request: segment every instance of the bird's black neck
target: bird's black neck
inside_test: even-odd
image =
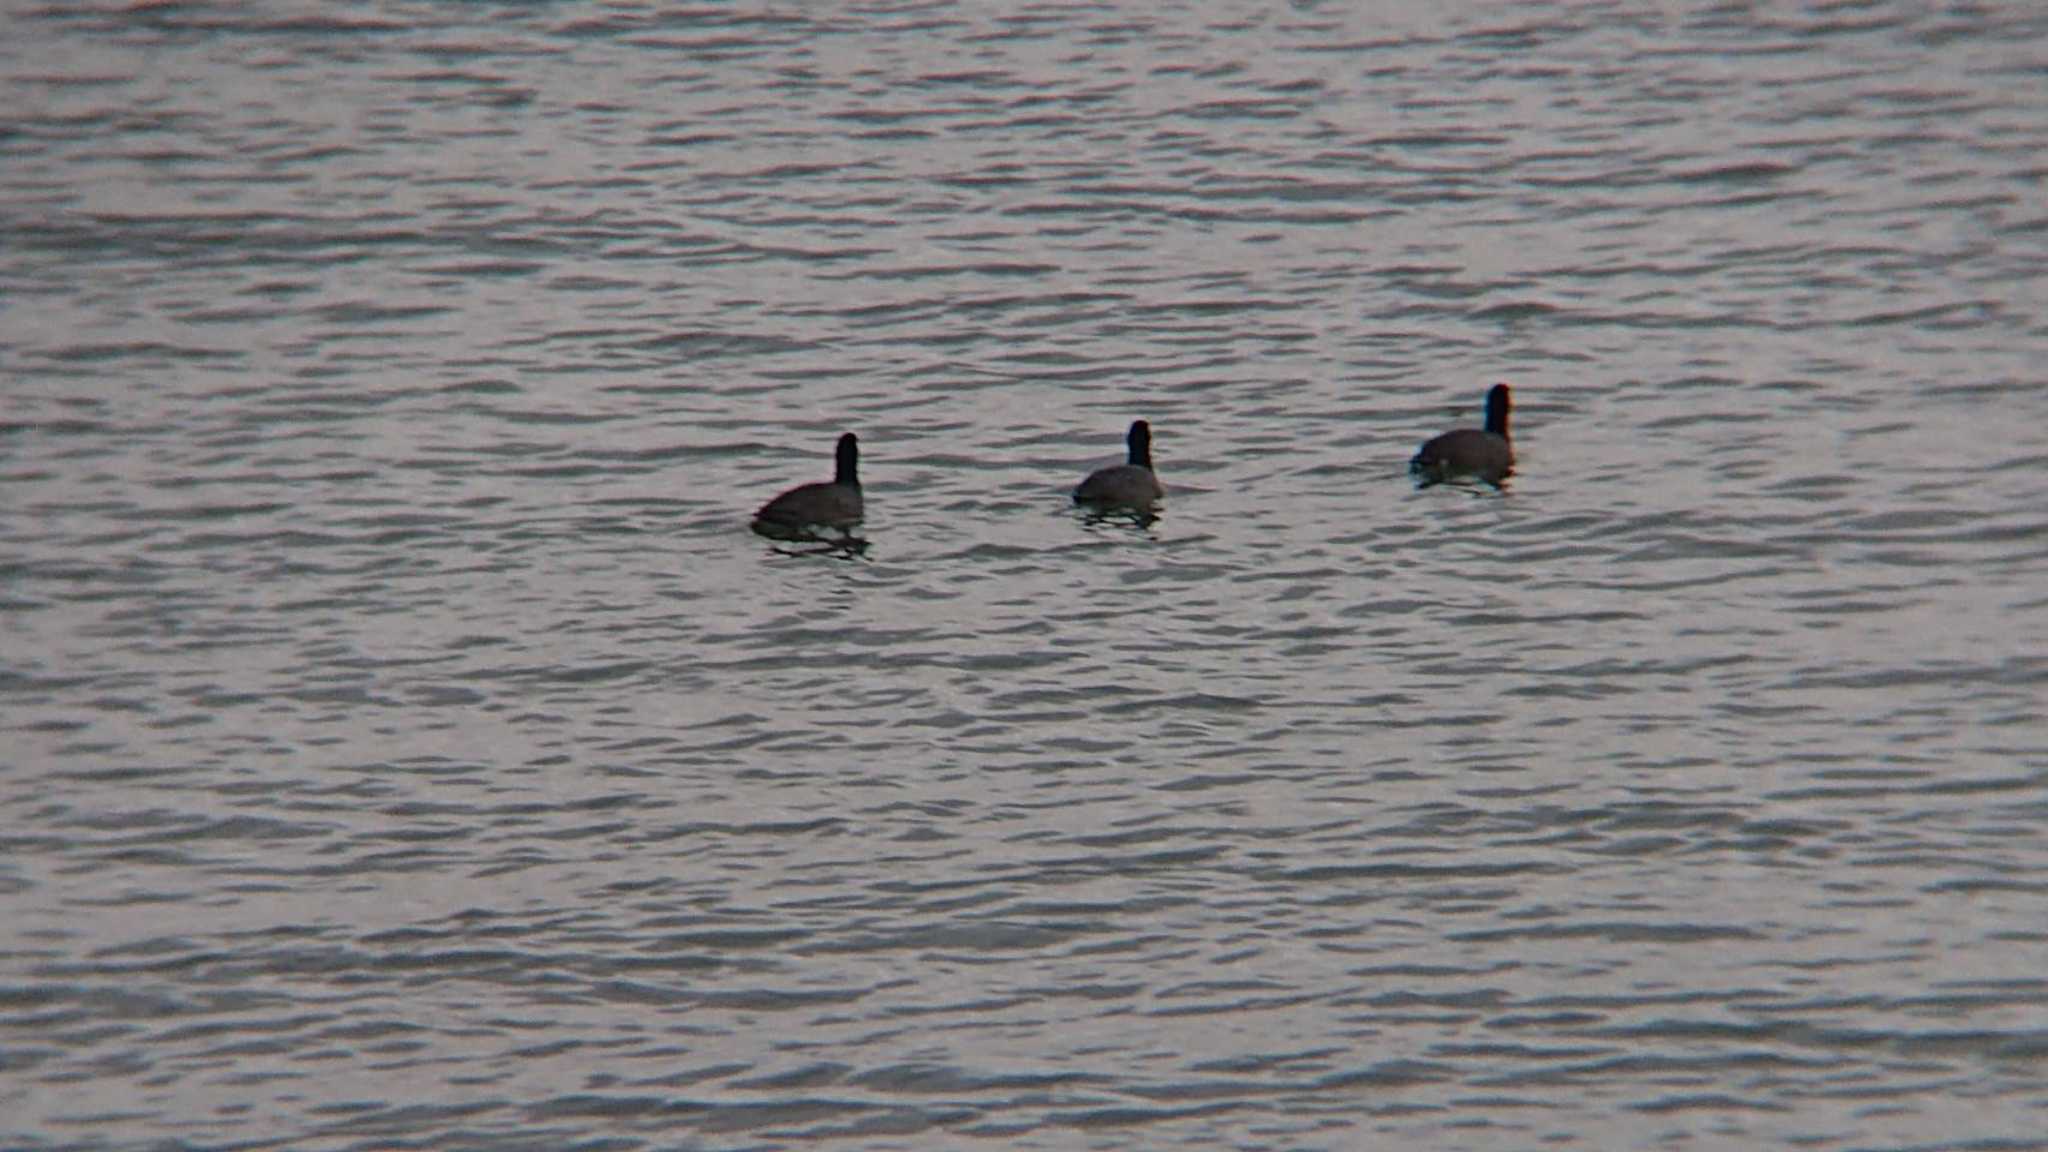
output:
[[[1505,388],[1497,386],[1489,392],[1486,404],[1485,430],[1504,439],[1509,438],[1509,423],[1510,409],[1509,394]]]

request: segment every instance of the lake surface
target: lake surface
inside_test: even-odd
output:
[[[1099,4],[725,6],[205,3],[15,5],[0,21],[0,573],[0,1145],[27,1149],[2047,1148],[2048,1140],[2048,13],[2035,4],[1774,6]],[[780,547],[747,531],[750,512],[785,486],[830,476],[833,438],[850,428],[864,444],[865,551]],[[1406,459],[1511,381],[1518,471],[1506,490],[1411,486]],[[1067,493],[1145,417],[1169,499],[1152,525],[1076,516]]]

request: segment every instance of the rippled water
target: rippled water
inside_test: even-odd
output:
[[[2048,387],[2048,20],[2036,5],[1751,7],[1252,4],[707,8],[179,3],[19,6],[3,19],[0,472],[0,1132],[9,1148],[202,1148],[2047,1147],[2048,1115]],[[747,533],[748,513],[788,483],[827,477],[838,431],[862,435],[867,552],[798,555]],[[1473,423],[1494,380],[1516,385],[1518,474],[1507,493],[1409,486],[1404,462],[1428,434]],[[1076,517],[1066,492],[1148,418],[1169,503],[1149,529]]]

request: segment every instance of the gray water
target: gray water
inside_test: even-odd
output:
[[[2035,4],[1766,6],[1117,4],[710,7],[193,3],[10,5],[0,46],[8,120],[0,142],[0,1142],[9,1149],[2040,1148],[2048,1138],[2048,16]],[[749,512],[788,484],[827,477],[843,429],[863,437],[867,551],[810,553],[753,537]],[[1494,380],[1516,386],[1519,471],[1507,490],[1410,486],[1404,462],[1427,435],[1473,423]],[[1151,526],[1076,517],[1066,493],[1148,418],[1169,502]]]

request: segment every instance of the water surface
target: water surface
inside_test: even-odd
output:
[[[2047,313],[2048,22],[2031,6],[1844,5],[1796,13],[1564,4],[1359,11],[1345,5],[887,5],[767,14],[630,6],[199,4],[22,7],[0,41],[10,123],[0,142],[0,728],[0,1133],[21,1148],[675,1148],[2046,1147],[2048,748]],[[749,512],[786,485],[829,476],[834,437],[860,432],[869,514],[860,555],[795,555],[747,532]],[[1507,492],[1409,486],[1404,463],[1427,435],[1472,423],[1495,380],[1515,385],[1518,473]],[[1148,418],[1169,503],[1147,527],[1077,517],[1066,492]]]

